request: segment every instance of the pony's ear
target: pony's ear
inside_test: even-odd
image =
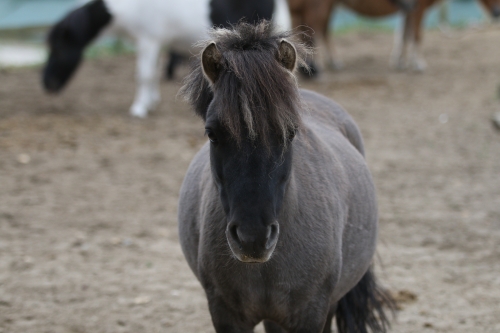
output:
[[[297,57],[297,53],[295,48],[291,43],[284,39],[280,42],[277,58],[277,59],[285,68],[292,72],[294,71],[296,67]]]
[[[216,42],[212,42],[203,50],[201,60],[202,64],[203,72],[206,77],[212,84],[216,82],[221,70],[221,64],[222,56],[215,43]]]

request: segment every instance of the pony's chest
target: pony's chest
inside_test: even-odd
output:
[[[213,291],[212,296],[219,298],[233,310],[238,312],[241,316],[257,322],[268,319],[278,322],[283,322],[288,320],[291,313],[300,313],[313,300],[320,295],[328,294],[335,283],[334,274],[328,273],[331,269],[325,268],[323,272],[318,271],[300,274],[294,274],[294,270],[288,270],[284,267],[274,266],[268,270],[258,268],[260,264],[240,268],[238,263],[229,264],[225,267],[232,267],[231,271],[218,264],[217,270],[205,275],[208,279],[202,282],[205,288]],[[311,281],[311,274],[316,277]]]
[[[246,271],[231,279],[220,276],[216,279],[218,294],[229,304],[247,318],[253,318],[258,321],[265,319],[273,319],[277,321],[286,317],[290,309],[288,308],[291,302],[292,296],[294,294],[292,284],[288,281],[282,279],[278,276],[267,276],[254,272]]]

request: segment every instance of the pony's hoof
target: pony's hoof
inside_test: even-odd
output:
[[[147,117],[148,111],[147,109],[141,106],[133,105],[130,110],[130,112],[131,116],[143,119]]]

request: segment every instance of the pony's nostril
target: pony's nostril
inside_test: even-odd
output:
[[[236,224],[233,224],[229,226],[229,232],[231,236],[241,250],[241,246],[242,247],[240,238],[238,235],[238,228]]]
[[[267,232],[267,236],[266,249],[269,249],[275,245],[277,241],[279,234],[279,224],[276,222],[269,226]]]
[[[267,229],[266,236],[266,240],[268,240],[271,236],[271,235],[273,232],[273,226],[269,226]]]

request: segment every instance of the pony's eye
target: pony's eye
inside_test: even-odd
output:
[[[213,131],[209,130],[208,131],[207,129],[206,134],[208,137],[210,141],[210,142],[214,144],[218,142],[217,138]]]

